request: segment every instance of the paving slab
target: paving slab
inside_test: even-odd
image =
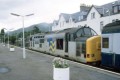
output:
[[[0,68],[7,68],[8,70],[8,71],[4,73],[0,73],[0,80],[53,80],[53,70],[52,61],[54,58],[55,57],[51,56],[37,52],[28,50],[26,50],[26,55],[27,55],[26,59],[23,59],[22,56],[22,49],[18,47],[15,47],[15,52],[10,52],[8,48],[6,47],[8,46],[2,46],[0,43]],[[120,80],[120,76],[118,75],[107,73],[106,72],[98,71],[85,67],[82,65],[74,63],[75,62],[68,61],[68,62],[70,65],[70,80]]]

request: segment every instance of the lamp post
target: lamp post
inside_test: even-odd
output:
[[[25,45],[24,34],[24,17],[26,17],[34,15],[34,14],[22,15],[17,14],[13,13],[11,13],[11,15],[18,16],[18,17],[22,17],[22,22],[23,26],[22,24],[23,28],[23,59],[27,58],[26,57],[25,49]]]

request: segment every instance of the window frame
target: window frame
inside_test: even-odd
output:
[[[91,15],[91,19],[95,19],[95,12],[92,12]]]
[[[108,49],[110,44],[109,43],[109,37],[103,37],[102,40],[102,48]],[[107,39],[107,42],[104,40]],[[106,45],[107,45],[107,46],[106,47]]]

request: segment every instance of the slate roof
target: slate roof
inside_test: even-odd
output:
[[[76,22],[85,21],[87,17],[87,16],[92,8],[92,7],[96,7],[95,8],[102,17],[109,16],[109,12],[110,10],[110,15],[111,15],[115,14],[113,12],[112,6],[119,5],[120,5],[120,0],[119,0],[106,4],[99,6],[93,5],[89,10],[85,11],[80,11],[72,14],[62,13],[59,15],[59,19],[62,15],[65,19],[67,23],[68,21],[69,23],[69,18],[72,17],[73,21]],[[83,19],[79,20],[79,16],[83,16]],[[59,22],[57,21],[56,21],[57,23]]]
[[[83,20],[87,20],[86,19],[87,12],[83,11],[79,12],[78,12],[71,14],[71,16],[74,22],[78,22]],[[79,20],[79,16],[83,16],[83,19]]]
[[[120,5],[120,0],[112,2],[111,3],[105,4],[101,6],[95,6],[95,7],[97,10],[103,17],[108,16],[109,16],[109,12],[110,10],[110,15],[111,15],[115,14],[113,13],[113,9],[112,6]]]
[[[65,13],[61,13],[59,16],[59,17],[62,16],[65,18],[66,22],[69,21],[70,15],[70,14]]]
[[[54,20],[53,23],[56,23],[54,24],[58,25],[58,20]]]
[[[110,33],[120,33],[120,20],[113,22],[108,24],[104,26],[102,32],[103,34]]]

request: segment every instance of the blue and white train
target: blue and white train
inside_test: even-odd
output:
[[[101,39],[102,43],[101,46],[102,44],[102,50],[101,53],[102,51],[101,56],[102,54],[101,58],[102,56],[101,63],[104,67],[105,66],[110,67],[116,69],[120,69],[120,21],[115,21],[117,22],[110,23],[105,26],[104,27],[102,31],[102,41]]]

